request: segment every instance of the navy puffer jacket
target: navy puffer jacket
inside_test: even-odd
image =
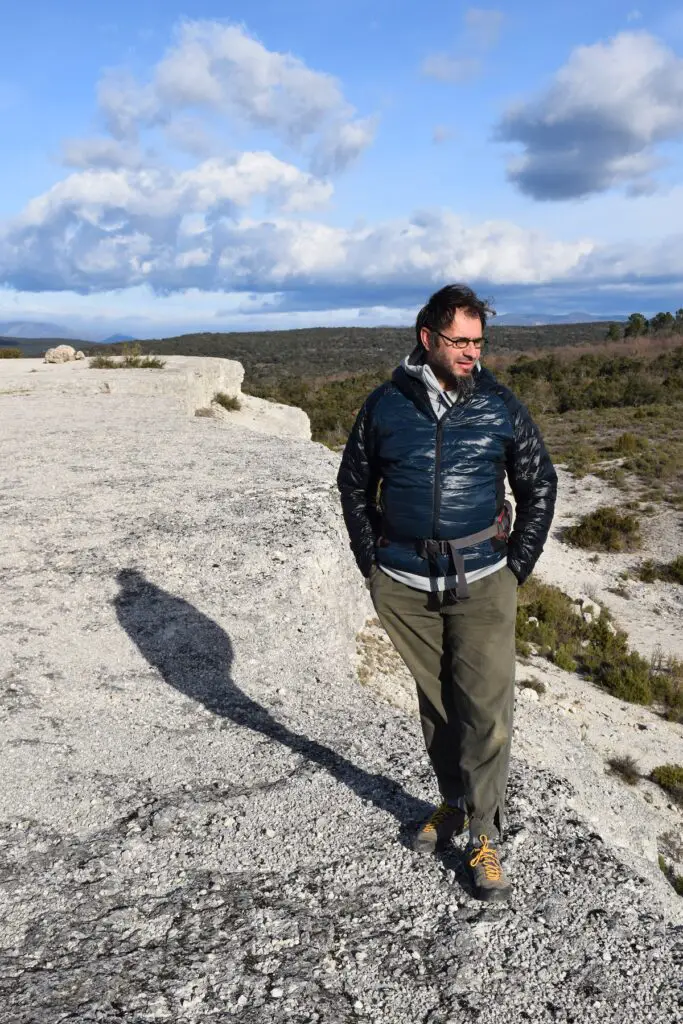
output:
[[[374,563],[429,577],[430,562],[419,553],[420,539],[459,539],[491,526],[504,505],[506,473],[517,506],[510,541],[487,540],[462,550],[467,573],[497,563],[507,553],[507,563],[521,584],[528,577],[542,551],[552,521],[557,489],[557,476],[537,428],[525,407],[485,369],[475,369],[473,394],[450,407],[440,420],[431,406],[425,385],[399,366],[390,380],[375,390],[362,406],[345,448],[337,480],[352,550],[360,570],[367,578]],[[438,565],[440,575],[453,574],[454,568],[444,555]]]

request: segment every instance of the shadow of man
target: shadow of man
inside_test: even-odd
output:
[[[213,713],[283,744],[307,760],[320,766],[362,798],[394,816],[405,827],[423,818],[433,810],[428,804],[406,793],[400,785],[385,776],[366,772],[330,748],[290,729],[276,720],[266,708],[242,692],[231,678],[233,650],[230,638],[221,627],[189,603],[152,584],[140,571],[124,568],[116,575],[121,591],[113,601],[120,624],[151,666],[157,669],[170,686],[201,704]]]

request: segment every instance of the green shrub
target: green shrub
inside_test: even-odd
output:
[[[516,648],[519,656],[528,657],[534,649],[542,656],[565,670],[578,672],[617,698],[626,701],[645,705],[658,704],[667,718],[678,722],[683,721],[683,664],[674,658],[647,660],[637,653],[629,650],[627,633],[616,628],[607,609],[601,608],[597,618],[587,622],[573,601],[558,588],[541,583],[532,577],[519,589],[516,628]]]
[[[555,651],[552,656],[553,662],[560,668],[566,671],[576,671],[577,667],[577,663],[572,656],[570,646],[566,644],[561,644]]]
[[[580,443],[571,446],[563,455],[563,460],[568,471],[580,478],[586,475],[595,465],[598,460],[598,453],[596,449],[589,445]]]
[[[663,855],[659,854],[658,861],[660,869],[679,896],[683,896],[683,875],[679,875],[675,873],[673,866],[667,863]]]
[[[0,358],[6,358],[4,359],[15,358],[22,358],[23,355],[20,349],[9,347],[4,348],[0,348]]]
[[[216,392],[213,397],[212,401],[229,411],[237,411],[241,409],[241,403],[238,397],[230,395],[224,392]]]
[[[142,350],[139,343],[125,343],[122,347],[122,361],[121,365],[126,368],[139,368],[142,357]]]
[[[639,780],[641,776],[636,761],[630,754],[615,756],[608,758],[607,762],[612,772],[619,775],[628,785],[635,785]]]
[[[657,563],[650,559],[643,561],[637,569],[638,578],[643,582],[648,583],[653,583],[657,579],[667,582],[683,584],[683,556],[678,556],[669,563]]]
[[[619,454],[630,455],[643,450],[648,447],[647,441],[643,438],[630,432],[627,432],[620,435],[614,443],[614,451]]]
[[[541,696],[546,693],[547,689],[546,684],[541,680],[536,677],[530,677],[520,681],[519,684],[520,689],[532,689]]]
[[[653,560],[649,559],[644,561],[636,569],[638,579],[642,582],[649,583],[653,583],[658,578],[657,571],[657,565]]]
[[[166,361],[152,355],[143,355],[140,344],[134,343],[130,345],[124,344],[122,350],[122,357],[119,361],[106,354],[98,354],[90,359],[90,368],[114,369],[123,368],[154,368],[161,369],[166,365]]]
[[[683,766],[676,764],[665,764],[654,768],[650,774],[650,778],[670,795],[677,804],[683,806]]]
[[[564,537],[570,544],[591,550],[612,551],[633,550],[641,546],[640,525],[638,519],[632,514],[622,514],[612,507],[606,505],[586,515],[576,524],[565,530]]]

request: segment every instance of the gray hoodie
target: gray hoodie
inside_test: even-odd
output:
[[[458,391],[447,391],[442,388],[435,376],[431,368],[426,361],[426,352],[422,345],[418,344],[402,362],[403,369],[410,375],[422,381],[426,388],[430,402],[438,419],[458,400]],[[477,359],[476,366],[480,369],[480,364]]]

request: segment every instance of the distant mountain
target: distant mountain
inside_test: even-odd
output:
[[[563,314],[516,314],[512,313],[499,315],[491,320],[491,326],[539,326],[557,324],[567,324],[624,322],[629,318],[623,314],[613,315],[596,315],[580,311]]]
[[[103,344],[114,344],[134,341],[136,340],[133,336],[117,333],[119,334],[114,334],[104,339],[99,343]]]
[[[26,321],[7,321],[0,323],[0,336],[22,338],[72,339],[75,335],[59,324],[48,322]]]

